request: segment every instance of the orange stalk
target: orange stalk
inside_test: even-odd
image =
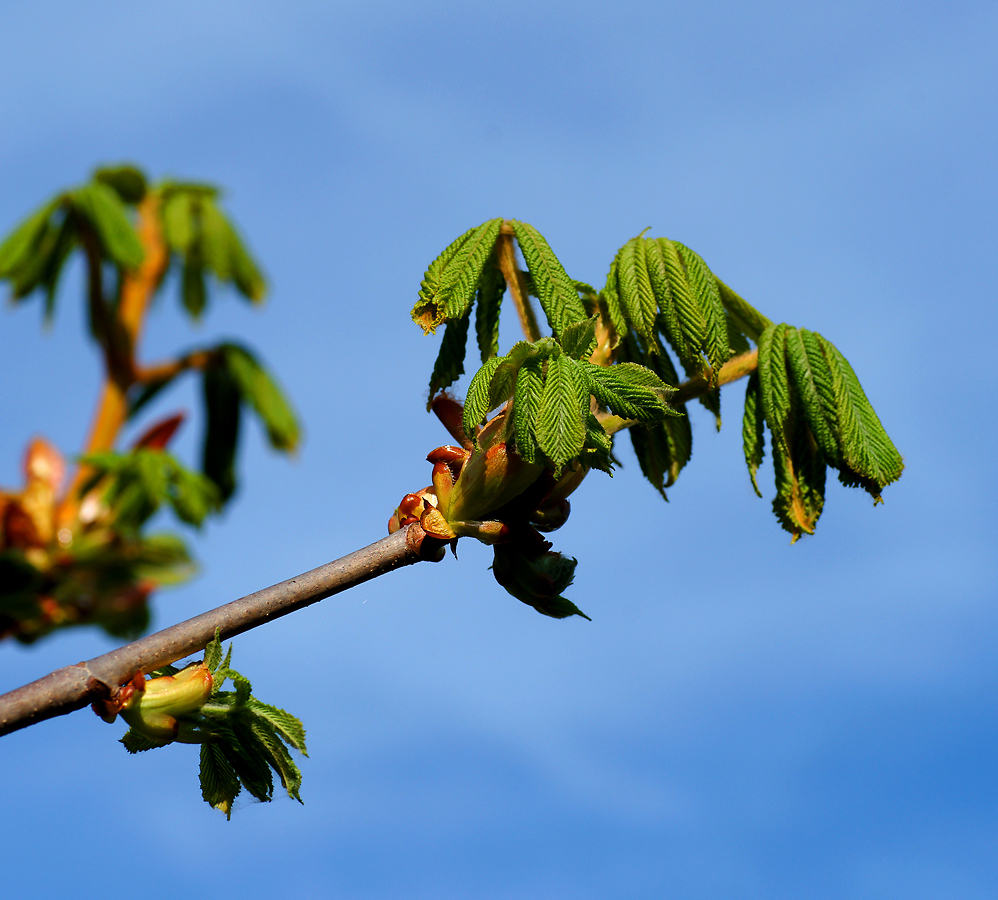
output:
[[[127,416],[127,391],[138,379],[138,368],[135,357],[138,341],[151,298],[165,274],[169,258],[162,234],[158,211],[159,197],[151,191],[139,205],[137,227],[138,235],[144,250],[143,260],[137,268],[124,274],[113,327],[123,338],[124,361],[117,359],[110,348],[105,348],[105,377],[93,422],[83,450],[84,455],[112,449]],[[59,522],[65,524],[75,517],[80,499],[75,495],[88,474],[87,467],[79,465],[59,511]]]

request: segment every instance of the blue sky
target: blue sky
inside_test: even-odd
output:
[[[0,231],[101,161],[136,160],[154,174],[216,181],[272,282],[270,302],[259,312],[223,295],[194,331],[166,296],[153,313],[143,351],[147,360],[226,335],[251,342],[279,374],[305,420],[306,444],[292,463],[271,454],[251,428],[241,455],[244,487],[225,517],[192,539],[203,570],[195,581],[155,597],[155,624],[164,626],[377,540],[400,496],[429,482],[425,454],[446,438],[423,404],[438,339],[422,337],[408,317],[424,267],[455,235],[493,215],[524,219],[543,231],[573,276],[600,285],[616,248],[645,227],[693,246],[722,278],[772,318],[823,332],[849,357],[908,467],[881,507],[833,483],[817,535],[791,547],[770,513],[772,470],[764,468],[765,502],[754,497],[740,456],[741,387],[725,391],[723,432],[694,409],[695,457],[663,503],[641,477],[624,441],[619,474],[588,478],[555,545],[581,560],[570,595],[594,620],[548,621],[510,598],[492,582],[487,549],[463,541],[459,560],[409,568],[237,639],[234,660],[262,697],[300,714],[310,732],[303,805],[241,803],[229,824],[200,800],[191,747],[129,757],[115,741],[121,730],[83,711],[0,740],[5,895],[107,897],[186,890],[223,878],[245,896],[380,898],[993,898],[998,891],[996,588],[993,364],[998,142],[998,7],[983,3],[700,4],[80,3],[6,4],[0,27]],[[0,484],[15,485],[23,445],[38,432],[73,453],[88,426],[99,372],[71,277],[52,330],[43,332],[38,305],[0,310]],[[112,647],[99,633],[62,633],[38,647],[0,646],[0,689]],[[156,411],[199,410],[191,384],[162,398]],[[178,452],[195,457],[198,422],[182,431]]]

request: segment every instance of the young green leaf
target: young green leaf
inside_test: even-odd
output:
[[[9,233],[0,246],[0,279],[13,278],[18,271],[23,268],[32,257],[41,239],[47,228],[52,215],[60,203],[60,198],[55,198],[46,203],[24,220]]]
[[[447,323],[439,351],[430,380],[427,411],[432,408],[432,402],[437,393],[445,389],[455,382],[464,372],[464,363],[468,330],[470,317],[467,316]]]
[[[227,366],[208,366],[203,372],[203,393],[206,422],[202,453],[202,471],[218,488],[222,501],[227,501],[234,493],[236,486],[235,462],[239,436],[241,409],[240,390]]]
[[[638,333],[648,346],[652,346],[658,306],[653,290],[645,255],[646,240],[642,237],[636,237],[627,242],[618,254],[617,285],[622,309],[629,325]]]
[[[784,456],[789,456],[789,436],[788,429],[791,406],[790,387],[786,365],[785,348],[786,332],[790,326],[783,324],[768,327],[760,337],[758,347],[758,369],[761,401],[765,419],[771,430],[774,442],[784,448]]]
[[[680,414],[666,403],[666,399],[675,389],[667,385],[650,369],[635,363],[627,362],[606,367],[594,365],[584,360],[577,363],[590,394],[596,397],[598,403],[623,418],[636,419],[644,423],[654,423],[667,416]]]
[[[513,409],[517,453],[528,463],[538,462],[537,423],[544,391],[544,379],[541,360],[532,358],[521,365],[517,373]]]
[[[580,454],[586,440],[585,416],[588,411],[588,394],[578,367],[582,364],[563,354],[548,359],[546,379],[537,418],[536,436],[540,448],[552,463],[557,475],[566,464]]]
[[[304,727],[300,720],[286,711],[251,697],[248,703],[248,708],[259,718],[264,719],[287,744],[307,756],[305,740],[306,736]]]
[[[786,332],[786,357],[799,401],[808,423],[810,430],[828,463],[836,467],[840,466],[840,451],[834,425],[835,417],[830,420],[825,408],[834,409],[834,390],[833,377],[816,337],[802,329],[788,328]]]
[[[210,806],[225,813],[227,818],[231,820],[232,804],[241,791],[241,784],[236,772],[222,747],[212,741],[201,744],[200,755],[200,777],[202,797]]]
[[[588,359],[596,347],[596,327],[600,316],[594,315],[588,319],[567,326],[560,339],[560,343],[564,352],[574,360]]]
[[[476,430],[493,407],[490,401],[492,379],[501,363],[505,361],[506,357],[493,357],[485,362],[473,378],[469,386],[464,406],[462,423],[466,435],[474,442]]]
[[[506,283],[502,273],[494,261],[490,261],[483,270],[478,289],[476,311],[476,335],[482,363],[498,355],[499,321],[501,302],[506,289]]]
[[[543,236],[532,225],[514,220],[512,224],[517,242],[535,285],[536,295],[556,338],[570,325],[588,318],[586,311],[573,282]]]
[[[729,358],[730,352],[725,314],[715,278],[700,256],[684,245],[674,242],[682,259],[689,283],[692,289],[705,326],[704,340],[700,347],[707,357],[713,373],[712,384],[720,368]]]
[[[502,223],[500,217],[481,224],[463,243],[442,274],[439,302],[443,302],[445,321],[451,321],[467,316],[486,265],[492,256]]]
[[[220,346],[226,366],[242,398],[259,416],[266,430],[269,442],[273,448],[292,453],[297,447],[300,435],[300,427],[296,416],[289,402],[272,377],[254,356],[244,347],[229,343]]]
[[[764,458],[764,415],[762,407],[758,372],[753,372],[749,378],[746,390],[742,432],[744,455],[754,490],[758,497],[762,497],[757,480],[757,472]]]
[[[215,635],[211,642],[205,647],[204,664],[213,674],[217,671],[222,661],[222,646],[220,638],[220,629],[216,628]]]
[[[862,486],[878,502],[883,488],[900,477],[904,467],[903,459],[889,438],[867,398],[851,366],[837,348],[819,334],[813,334],[828,364],[832,379],[832,388],[835,404],[835,419],[842,456],[839,478],[846,486]]]
[[[104,252],[115,264],[124,269],[135,269],[142,261],[144,252],[135,229],[127,215],[125,207],[117,193],[105,184],[92,183],[71,191],[69,196],[76,212],[92,226]]]
[[[94,172],[94,180],[111,188],[115,191],[123,202],[133,205],[140,203],[148,190],[148,183],[142,171],[133,165],[124,164],[116,166],[98,168]]]

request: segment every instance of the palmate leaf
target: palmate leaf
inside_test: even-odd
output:
[[[863,487],[878,501],[883,487],[900,476],[904,463],[872,409],[851,367],[838,350],[818,334],[783,324],[769,326],[760,334],[757,379],[749,383],[743,429],[746,457],[755,485],[755,472],[762,458],[762,425],[759,410],[771,432],[777,487],[774,509],[782,525],[796,537],[803,533],[812,533],[823,506],[826,464],[838,468],[840,480],[846,485]]]
[[[182,297],[185,310],[196,320],[204,313],[207,300],[206,274],[211,273],[220,284],[230,284],[244,297],[254,303],[261,302],[266,292],[266,281],[259,267],[248,251],[236,228],[217,203],[218,189],[207,185],[167,182],[160,187],[161,202],[160,213],[164,239],[168,247],[179,259],[183,270]]]
[[[572,280],[567,274],[546,240],[534,227],[526,223],[514,220],[511,224],[518,244],[534,284],[537,297],[556,338],[570,325],[587,318],[586,310]]]

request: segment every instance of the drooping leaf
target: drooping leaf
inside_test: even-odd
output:
[[[0,245],[0,279],[13,278],[18,271],[23,268],[33,255],[46,229],[53,214],[61,201],[58,197],[47,202],[24,220],[9,233]]]
[[[502,223],[502,219],[493,219],[471,229],[454,241],[430,264],[421,283],[418,300],[412,311],[412,318],[427,333],[432,333],[444,321],[461,317],[467,313],[484,269],[490,257]]]
[[[659,248],[673,306],[681,337],[675,340],[668,330],[664,335],[678,355],[682,365],[690,375],[697,374],[703,367],[700,355],[707,346],[708,324],[699,303],[693,286],[689,280],[679,243],[660,237],[656,242]]]
[[[102,183],[90,183],[74,190],[69,195],[75,211],[91,225],[101,245],[103,251],[112,262],[124,269],[134,269],[140,264],[144,256],[142,245],[121,199],[113,189]]]
[[[804,416],[794,408],[788,422],[792,431],[786,434],[783,442],[771,441],[777,490],[773,502],[773,509],[783,528],[793,536],[793,543],[804,533],[812,534],[823,507],[826,470],[825,461],[806,425]],[[792,407],[796,407],[796,398],[792,397]]]
[[[190,193],[183,191],[174,191],[165,195],[161,208],[161,216],[164,240],[171,250],[182,255],[186,255],[195,241],[197,226],[194,209],[195,199]]]
[[[228,370],[243,400],[256,412],[265,428],[270,445],[275,449],[290,452],[296,450],[300,436],[300,426],[291,405],[270,374],[246,348],[239,345],[228,343],[219,347]]]
[[[200,754],[200,777],[202,797],[210,805],[226,814],[227,819],[231,819],[232,804],[241,791],[241,784],[236,772],[223,749],[217,743],[209,742],[201,745]]]
[[[638,333],[648,346],[652,345],[656,318],[658,309],[645,258],[645,238],[636,237],[626,243],[619,253],[618,271],[618,293],[623,311],[629,325]]]
[[[203,372],[203,393],[205,412],[205,431],[202,453],[202,471],[218,488],[223,502],[233,496],[236,486],[235,462],[239,436],[241,405],[241,393],[229,369],[224,366],[209,366]]]
[[[181,295],[183,307],[195,322],[203,315],[207,302],[207,291],[205,281],[205,272],[200,253],[192,250],[185,256],[183,261]]]
[[[539,411],[537,417],[537,440],[540,448],[555,467],[556,475],[570,461],[579,455],[583,448],[586,434],[585,417],[588,412],[589,393],[586,389],[578,367],[584,364],[574,361],[563,353],[548,359],[546,378]]]
[[[879,501],[882,488],[900,477],[904,467],[903,459],[891,441],[866,396],[851,366],[842,354],[826,339],[815,333],[814,338],[820,347],[832,376],[832,389],[835,405],[835,420],[842,457],[839,478],[846,486],[861,486]]]
[[[444,271],[441,280],[440,300],[444,303],[444,315],[448,322],[468,315],[483,272],[493,253],[502,223],[500,217],[488,221],[477,228],[461,246]]]
[[[505,278],[494,261],[490,261],[483,270],[478,289],[476,311],[476,334],[482,362],[498,355],[499,325],[500,307],[506,288]]]
[[[791,404],[790,387],[786,364],[785,347],[785,337],[789,325],[781,324],[768,327],[760,337],[758,347],[758,370],[761,402],[766,422],[769,426],[775,443],[784,447],[784,456],[789,455],[788,438],[788,429]]]
[[[728,360],[730,353],[725,315],[715,278],[700,256],[683,244],[674,242],[682,259],[689,283],[692,289],[705,326],[704,342],[699,346],[705,354],[713,372],[712,383],[721,366]]]
[[[606,304],[608,316],[618,341],[627,336],[628,328],[621,305],[618,288],[619,251],[611,264],[602,296]]]
[[[833,419],[829,421],[826,407],[834,409],[834,390],[833,377],[816,337],[802,329],[788,328],[785,336],[786,358],[792,376],[796,394],[811,431],[826,460],[837,468],[840,464],[840,452]]]
[[[588,318],[586,311],[573,282],[543,236],[532,225],[514,220],[511,224],[528,270],[533,279],[538,299],[556,338],[570,325]]]
[[[742,432],[744,454],[755,493],[761,498],[762,494],[757,481],[757,472],[764,458],[764,416],[762,408],[758,372],[753,372],[749,378],[746,390]]]
[[[464,317],[447,323],[442,341],[430,380],[427,410],[431,409],[433,399],[439,391],[444,390],[456,381],[464,372],[464,363],[470,316]]]
[[[299,791],[302,780],[301,772],[269,723],[264,719],[255,717],[250,726],[257,744],[269,765],[278,775],[283,786],[290,797],[302,803]]]

